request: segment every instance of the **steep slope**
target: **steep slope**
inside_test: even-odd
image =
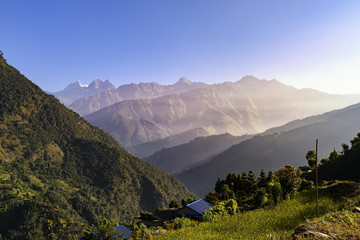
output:
[[[98,94],[80,99],[70,105],[69,107],[81,115],[87,115],[103,108],[124,100],[143,99],[150,99],[172,94],[183,93],[195,89],[207,86],[207,84],[203,83],[196,82],[192,82],[183,77],[179,79],[179,81],[172,85],[162,85],[155,82],[147,83],[131,84],[127,84],[119,86],[116,90],[112,90],[99,93]]]
[[[223,178],[230,172],[235,172],[239,173],[245,171],[253,170],[258,174],[262,168],[268,170],[275,170],[285,165],[291,165],[298,166],[307,165],[305,158],[307,151],[315,148],[315,139],[319,139],[319,158],[326,157],[333,148],[340,148],[340,144],[344,142],[347,143],[356,133],[360,131],[359,123],[360,115],[360,103],[343,109],[330,112],[323,115],[312,117],[299,121],[293,122],[292,126],[300,126],[289,130],[289,124],[284,126],[285,131],[281,132],[282,127],[278,128],[279,132],[274,133],[262,136],[257,136],[233,146],[210,161],[201,165],[174,175],[178,178],[191,190],[201,195],[210,192],[218,177]]]
[[[104,82],[99,79],[97,79],[93,81],[87,86],[88,85],[82,85],[79,81],[69,84],[66,88],[61,91],[50,93],[52,94],[57,98],[64,104],[68,106],[74,102],[75,101],[82,98],[96,94],[100,92],[106,91],[110,91],[115,89],[115,87],[109,80],[105,80]]]
[[[8,239],[45,239],[47,235],[49,219],[56,225],[61,220],[74,223],[72,229],[76,229],[75,223],[93,224],[103,217],[111,218],[116,221],[128,219],[137,215],[141,209],[152,211],[157,208],[166,206],[170,200],[193,196],[179,181],[152,165],[132,156],[119,146],[117,142],[108,134],[84,121],[79,115],[64,107],[55,97],[48,95],[22,75],[14,68],[7,64],[5,59],[0,55],[0,232]]]
[[[211,157],[224,151],[234,145],[252,137],[249,135],[240,136],[236,137],[229,134],[223,134],[221,135],[217,135],[205,137],[198,137],[191,141],[187,143],[176,146],[169,148],[163,149],[144,159],[146,161],[152,163],[161,169],[167,172],[172,174],[193,166],[207,160]]]
[[[202,128],[197,128],[199,129],[192,129],[179,134],[173,135],[156,141],[143,143],[138,145],[133,146],[129,148],[128,149],[129,152],[138,157],[142,159],[145,157],[148,157],[158,151],[159,151],[164,148],[170,148],[179,145],[187,143],[199,136],[208,136],[209,132]]]
[[[269,128],[284,124],[292,120],[321,113],[352,104],[360,99],[360,95],[331,95],[313,90],[305,89],[300,90],[283,84],[275,80],[269,81],[261,80],[248,76],[235,83],[228,82],[194,90],[186,93],[166,96],[160,98],[123,101],[96,112],[85,117],[88,121],[112,134],[123,146],[127,147],[157,140],[193,129],[204,128],[212,135],[228,133],[235,136],[258,133],[262,132]]]

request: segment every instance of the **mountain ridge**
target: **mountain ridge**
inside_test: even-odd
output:
[[[126,148],[148,142],[154,141],[200,127],[209,131],[209,135],[228,133],[235,136],[260,133],[269,128],[281,125],[293,120],[347,106],[360,100],[360,95],[333,95],[314,90],[300,90],[275,80],[270,81],[257,79],[251,76],[247,76],[237,82],[226,82],[192,90],[184,93],[174,94],[152,99],[142,99],[121,101],[84,117],[88,121],[112,134]]]
[[[84,97],[90,96],[100,92],[111,90],[115,89],[115,86],[108,80],[103,81],[99,79],[95,79],[88,85],[84,85],[80,83],[80,81],[75,82],[70,84],[62,90],[61,91],[53,92],[49,92],[61,101],[64,105],[68,106],[74,102],[75,101]]]
[[[207,84],[199,82],[192,82],[184,77],[181,77],[176,83],[169,85],[162,85],[156,82],[152,82],[138,83],[139,84],[132,83],[121,85],[118,88],[105,91],[87,97],[81,98],[69,105],[69,107],[80,114],[84,116],[90,114],[103,108],[112,105],[121,101],[129,100],[142,99],[149,99],[156,98],[168,95],[186,92],[194,89],[201,88],[207,86]]]

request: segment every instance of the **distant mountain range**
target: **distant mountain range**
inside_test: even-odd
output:
[[[83,116],[91,113],[103,108],[124,100],[145,99],[150,99],[172,94],[182,93],[190,91],[199,88],[207,86],[207,84],[198,82],[192,82],[182,76],[179,81],[172,85],[162,85],[155,82],[134,84],[134,83],[122,85],[115,89],[107,89],[107,91],[103,91],[96,94],[85,96],[69,105],[69,107]]]
[[[148,142],[153,142],[194,129],[203,128],[210,135],[216,135],[228,133],[234,136],[259,133],[269,128],[281,125],[293,120],[321,113],[350,105],[360,100],[360,95],[333,95],[310,89],[299,89],[283,84],[276,80],[260,80],[251,76],[246,76],[239,81],[205,86],[184,93],[167,95],[159,98],[121,101],[84,117],[91,123],[107,131],[129,150],[133,146]]]
[[[275,170],[285,165],[302,166],[307,165],[305,158],[307,151],[315,149],[315,139],[319,139],[319,159],[326,157],[334,148],[341,151],[341,143],[348,143],[360,130],[359,119],[360,121],[360,103],[343,109],[333,111],[320,115],[309,117],[302,120],[293,121],[280,127],[270,129],[264,133],[233,146],[204,163],[174,175],[180,180],[191,190],[200,195],[204,195],[213,190],[217,178],[223,178],[231,172],[239,173],[253,170],[257,175],[263,167],[266,171]],[[167,165],[178,164],[177,161],[182,158],[180,152],[173,163],[172,158],[162,159]],[[184,157],[187,156],[186,152],[192,149],[191,145],[186,149],[182,150]]]
[[[102,81],[99,79],[97,79],[93,81],[88,85],[82,85],[79,81],[72,83],[65,88],[64,90],[50,93],[60,100],[64,105],[69,106],[75,101],[82,98],[89,96],[94,95],[100,92],[114,90],[115,86],[108,80]]]

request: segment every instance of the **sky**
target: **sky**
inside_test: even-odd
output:
[[[0,47],[8,63],[15,67],[32,81],[46,91],[59,91],[71,83],[79,80],[83,84],[89,84],[93,79],[109,80],[116,86],[127,83],[156,82],[163,84],[174,84],[181,76],[196,82],[218,83],[229,81],[235,82],[248,75],[267,80],[276,79],[286,84],[300,88],[312,88],[331,93],[360,93],[360,1],[356,0],[183,0],[21,0],[2,0],[0,6]]]

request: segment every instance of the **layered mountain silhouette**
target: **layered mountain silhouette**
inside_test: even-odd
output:
[[[162,85],[155,82],[134,84],[134,83],[122,85],[116,89],[112,89],[108,91],[104,91],[100,93],[80,99],[71,104],[69,107],[83,116],[91,113],[103,108],[124,100],[143,99],[150,99],[172,94],[187,92],[195,89],[207,86],[207,84],[198,82],[192,82],[182,76],[179,81],[172,85]]]
[[[205,137],[198,137],[191,141],[187,143],[176,146],[169,148],[163,149],[144,159],[144,160],[154,164],[161,169],[169,173],[173,174],[194,166],[205,161],[218,154],[226,150],[232,146],[250,138],[250,135],[237,136],[233,136],[229,134],[223,134],[221,135],[216,135]]]
[[[60,91],[51,93],[53,95],[61,101],[64,105],[68,106],[70,105],[77,100],[88,96],[94,95],[100,92],[113,90],[116,87],[108,80],[102,81],[99,79],[97,79],[92,81],[89,85],[83,85],[78,81],[70,84],[64,89]]]
[[[143,143],[138,145],[132,146],[128,149],[131,153],[140,158],[148,157],[158,151],[164,148],[170,148],[179,145],[187,143],[199,136],[208,136],[209,132],[202,128],[197,128],[199,129],[192,129],[179,134],[173,135],[156,141]]]
[[[155,141],[194,129],[203,128],[211,135],[217,135],[227,133],[236,136],[259,133],[269,128],[281,125],[293,120],[347,106],[360,100],[360,95],[333,95],[310,89],[299,89],[283,84],[276,80],[267,81],[257,79],[251,76],[247,76],[234,83],[228,82],[222,83],[196,89],[185,93],[168,95],[160,98],[123,101],[102,109],[85,117],[89,122],[107,131],[124,146],[128,148],[142,143]]]
[[[217,178],[223,178],[230,172],[240,173],[252,170],[258,174],[263,167],[266,171],[275,170],[285,165],[302,166],[307,165],[305,158],[307,151],[315,149],[315,140],[319,138],[319,159],[326,157],[334,148],[340,152],[342,143],[348,143],[360,130],[359,122],[360,116],[360,104],[356,104],[349,107],[339,110],[332,111],[321,115],[309,117],[302,120],[297,120],[280,127],[271,129],[264,133],[235,145],[203,164],[174,175],[179,179],[190,189],[200,195],[204,195],[213,190]],[[171,165],[171,158],[168,158],[168,165]]]
[[[138,215],[141,210],[153,211],[158,208],[167,206],[170,200],[191,197],[195,197],[178,180],[152,165],[133,156],[127,152],[107,133],[89,124],[76,113],[68,109],[53,96],[47,94],[31,82],[17,70],[6,63],[5,59],[0,54],[0,195],[0,231],[6,239],[47,239],[48,222],[52,221],[55,228],[59,223],[59,219],[71,224],[71,231],[75,231],[76,223],[85,224],[96,224],[103,216],[116,221],[130,219]]]

